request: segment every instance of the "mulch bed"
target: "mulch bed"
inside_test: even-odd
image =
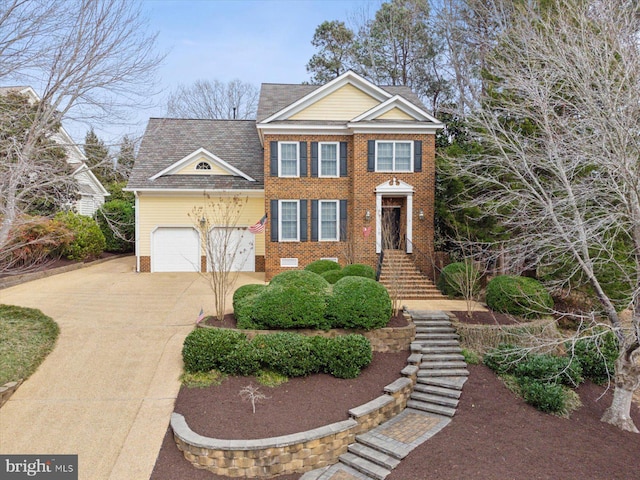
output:
[[[462,478],[495,479],[547,479],[582,480],[586,478],[626,479],[635,478],[640,470],[640,435],[624,432],[599,420],[611,401],[612,392],[588,382],[578,388],[583,405],[567,419],[541,413],[510,392],[492,371],[481,365],[469,365],[470,377],[465,385],[457,413],[450,425],[411,453],[389,476],[387,480],[458,479]],[[397,378],[406,361],[408,352],[393,354],[374,354],[374,362],[355,380],[338,380],[326,374],[291,380],[278,388],[261,387],[261,391],[271,397],[257,405],[256,415],[251,414],[251,406],[240,399],[238,391],[249,384],[258,385],[252,377],[228,378],[220,386],[207,389],[181,389],[174,409],[185,416],[189,424],[197,433],[220,438],[248,439],[274,436],[305,430],[345,419],[348,410],[381,395],[383,387]],[[222,480],[227,478],[191,466],[177,448],[169,427],[150,480]],[[460,321],[489,324],[513,324],[514,320],[485,312],[474,312],[471,320],[455,311]],[[640,409],[635,403],[632,407],[632,415],[636,425],[640,426]],[[300,474],[278,476],[278,480],[297,480]]]

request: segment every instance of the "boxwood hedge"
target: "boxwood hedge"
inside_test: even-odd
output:
[[[322,274],[328,271],[340,270],[341,268],[339,264],[332,260],[323,259],[312,262],[305,267],[305,270],[310,271],[317,274]]]
[[[190,333],[185,339],[182,352],[185,370],[189,373],[202,372],[207,372],[213,369],[221,369],[225,363],[227,356],[235,349],[237,345],[246,342],[246,336],[242,333],[234,330],[218,329],[209,329],[197,328]]]
[[[392,303],[386,288],[381,284],[368,278],[358,277],[344,277],[334,285],[333,294],[329,299],[327,306],[327,316],[333,328],[348,328],[370,330],[386,326],[391,318],[392,310]]]

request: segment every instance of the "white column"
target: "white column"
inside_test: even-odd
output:
[[[376,197],[376,209],[375,213],[376,229],[376,253],[380,253],[382,249],[382,233],[381,228],[382,218],[382,194],[377,192]]]
[[[411,193],[407,195],[407,215],[406,236],[407,240],[406,245],[406,253],[412,253],[412,235],[413,213],[413,194]]]

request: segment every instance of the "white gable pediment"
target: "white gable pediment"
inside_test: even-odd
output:
[[[249,181],[255,181],[254,179],[240,170],[226,162],[204,148],[200,148],[166,168],[152,176],[149,180],[154,180],[160,177],[168,175],[181,175],[188,174],[229,175],[242,177]],[[202,171],[196,171],[196,165],[201,162],[207,162],[212,168]]]
[[[438,125],[442,125],[437,119],[425,111],[398,95],[396,95],[375,106],[369,110],[352,119],[350,123],[354,123],[389,118],[389,114],[395,114],[396,118],[423,122],[429,122]],[[400,118],[403,113],[405,118]]]
[[[415,191],[413,186],[405,182],[394,177],[388,181],[384,182],[376,187],[375,192],[379,195],[393,195],[404,196],[415,193]]]

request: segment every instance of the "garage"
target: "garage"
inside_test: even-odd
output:
[[[186,227],[159,227],[152,233],[152,271],[157,272],[195,272],[200,271],[200,259],[199,236],[197,232],[194,228]]]
[[[255,254],[254,235],[249,232],[246,228],[230,227],[214,227],[210,233],[211,250],[213,257],[213,261],[209,258],[207,264],[208,271],[212,271],[212,265],[218,265],[222,258],[226,257],[225,265],[230,265],[229,271],[240,271],[251,272],[255,271]]]

